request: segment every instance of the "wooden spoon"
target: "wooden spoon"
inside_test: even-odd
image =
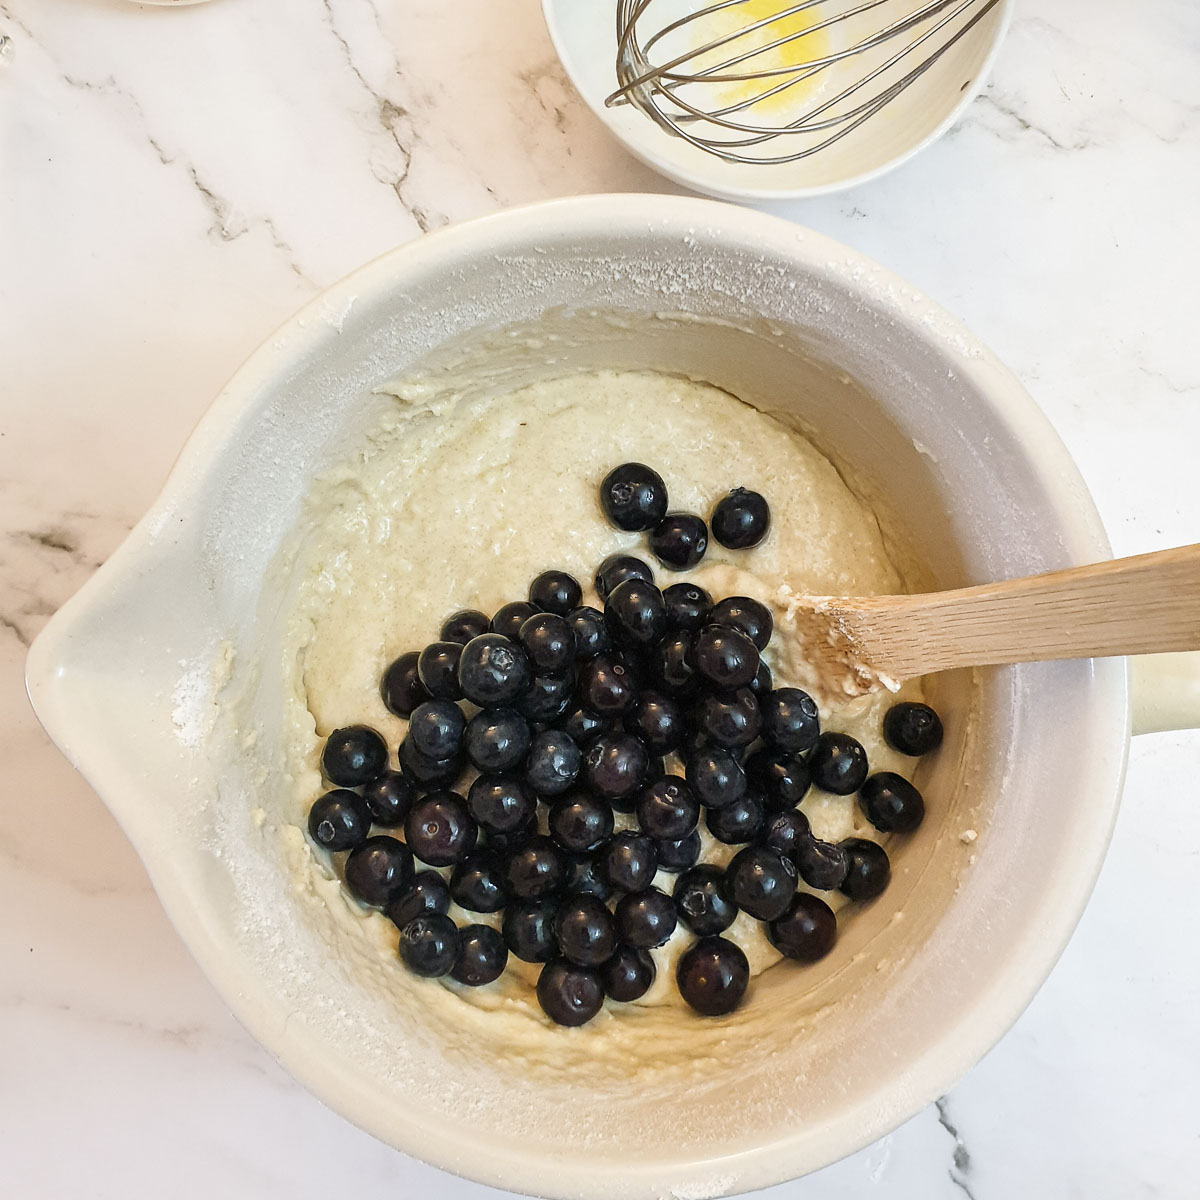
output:
[[[929,673],[963,667],[1059,659],[1141,654],[1200,649],[1200,548],[1198,544],[1013,580],[936,593],[855,598],[792,596],[787,605],[807,657],[831,692],[856,695]]]

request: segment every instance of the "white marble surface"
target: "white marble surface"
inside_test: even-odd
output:
[[[171,930],[118,826],[42,735],[22,693],[24,647],[53,610],[111,551],[152,498],[193,423],[243,356],[303,299],[369,257],[430,227],[523,201],[593,190],[667,190],[609,139],[565,85],[531,0],[224,0],[193,8],[146,8],[120,0],[0,0],[0,26],[16,53],[0,77],[0,962],[0,1189],[13,1198],[174,1196],[497,1196],[392,1152],[333,1115],[283,1074],[234,1021]],[[1194,457],[1200,438],[1197,277],[1200,272],[1200,8],[1191,1],[1023,0],[990,86],[951,135],[894,175],[845,195],[785,206],[783,212],[881,259],[961,316],[1016,369],[1066,438],[1094,490],[1118,553],[1200,540]],[[1002,1043],[939,1104],[863,1153],[771,1194],[793,1200],[886,1194],[896,1200],[1193,1197],[1200,1122],[1200,959],[1193,925],[1200,905],[1197,733],[1138,740],[1113,849],[1079,932],[1041,995]]]

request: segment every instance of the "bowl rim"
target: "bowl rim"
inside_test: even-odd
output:
[[[244,1026],[288,1071],[335,1111],[395,1148],[461,1177],[534,1195],[652,1199],[667,1194],[713,1196],[771,1186],[824,1167],[886,1135],[948,1089],[992,1047],[1022,1013],[1062,953],[1094,887],[1115,823],[1129,742],[1128,670],[1124,659],[1094,660],[1092,702],[1101,751],[1082,764],[1080,787],[1089,789],[1096,819],[1084,832],[1061,883],[1062,906],[1030,933],[1021,960],[1008,962],[980,999],[887,1084],[886,1097],[829,1119],[820,1128],[718,1157],[635,1166],[617,1161],[604,1169],[553,1162],[515,1147],[501,1159],[475,1153],[452,1133],[408,1121],[403,1134],[358,1102],[349,1073],[289,1036],[277,1000],[240,968],[240,958],[216,941],[187,889],[157,846],[151,806],[132,802],[137,776],[120,771],[98,745],[88,741],[86,723],[56,682],[69,670],[78,627],[110,592],[134,585],[147,560],[170,554],[172,519],[203,493],[206,472],[256,417],[255,398],[265,385],[314,353],[326,338],[338,336],[324,317],[355,299],[364,309],[412,271],[448,271],[482,253],[532,246],[554,235],[601,233],[614,239],[647,235],[677,240],[695,233],[777,257],[829,278],[924,342],[932,340],[984,397],[992,416],[1020,442],[1063,523],[1069,554],[1093,560],[1111,555],[1100,517],[1073,460],[1048,420],[1015,377],[957,321],[917,290],[855,250],[775,216],[699,198],[617,193],[541,202],[452,226],[390,250],[321,292],[271,334],[234,374],[190,435],[158,497],[115,553],[50,620],[28,651],[25,683],[35,712],[49,735],[99,794],[137,848],[169,918],[211,982]]]
[[[643,144],[629,136],[600,97],[584,87],[571,67],[570,43],[559,21],[559,12],[566,6],[577,4],[578,0],[542,0],[543,18],[557,57],[574,90],[604,127],[639,161],[675,183],[718,199],[737,201],[774,201],[822,196],[849,189],[874,180],[900,167],[946,134],[956,123],[987,84],[1012,20],[1013,0],[998,0],[996,8],[999,14],[991,44],[976,76],[960,94],[943,119],[919,141],[875,166],[830,182],[802,187],[732,186],[721,181],[718,172],[725,164],[710,154],[699,160],[706,169],[685,167],[675,163],[665,154],[654,153],[653,147],[658,138],[667,139],[671,136],[656,128],[653,140]],[[764,175],[773,170],[770,164],[763,166]]]

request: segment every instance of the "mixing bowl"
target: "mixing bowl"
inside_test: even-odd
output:
[[[485,356],[495,387],[599,366],[652,367],[706,379],[806,430],[874,504],[896,549],[924,563],[932,586],[951,587],[1101,559],[1109,550],[1093,504],[1061,443],[1015,379],[959,325],[894,276],[849,249],[783,221],[704,200],[605,195],[516,210],[434,234],[386,255],[325,292],[276,333],[237,373],[190,438],[159,500],[116,554],[50,622],[29,653],[28,688],[41,721],[123,824],[180,934],[243,1023],[298,1078],[340,1113],[396,1147],[472,1179],[540,1195],[591,1197],[713,1196],[765,1186],[818,1168],[886,1133],[952,1085],[1012,1024],[1061,953],[1094,883],[1116,813],[1131,722],[1124,660],[1027,665],[932,679],[933,700],[947,717],[947,741],[922,779],[931,818],[895,855],[892,887],[848,921],[835,954],[807,971],[783,964],[764,973],[741,1012],[709,1023],[679,1011],[670,1053],[643,1067],[621,1059],[618,1018],[606,1059],[589,1063],[585,1031],[541,1029],[562,1051],[559,1063],[539,1071],[489,1040],[485,1023],[456,1040],[388,992],[386,964],[370,963],[291,882],[289,855],[310,853],[302,840],[283,838],[296,814],[281,758],[279,628],[289,585],[283,548],[315,476],[349,456],[392,401],[374,390],[397,373]]]

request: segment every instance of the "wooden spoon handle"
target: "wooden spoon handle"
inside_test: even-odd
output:
[[[1200,649],[1200,548],[1198,544],[1009,581],[932,594],[873,598],[852,604],[851,631],[874,667],[900,678],[966,666]]]

